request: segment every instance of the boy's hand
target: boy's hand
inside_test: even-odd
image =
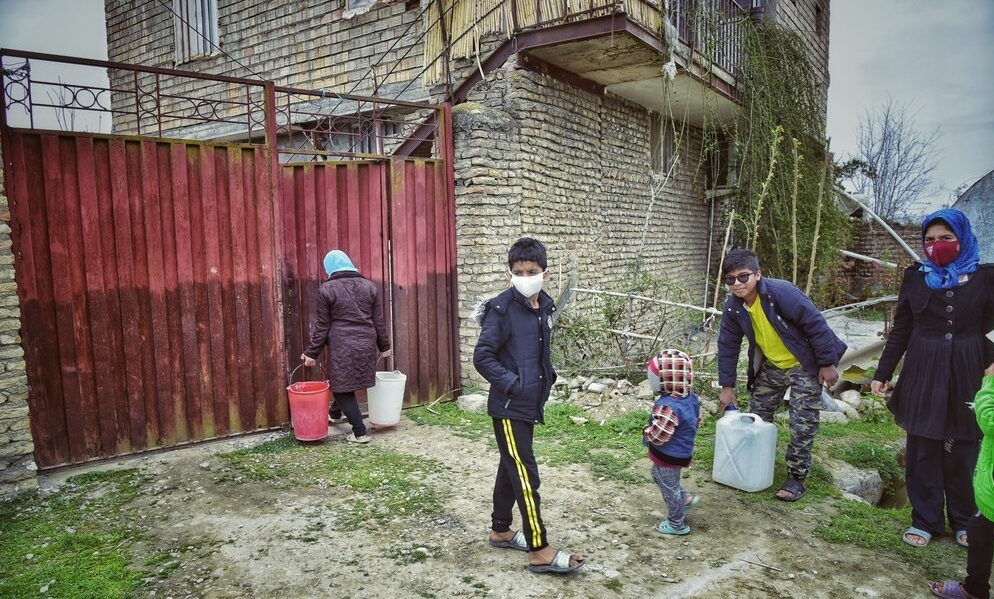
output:
[[[987,367],[984,372],[985,377],[986,376],[994,376],[994,363],[993,363]]]
[[[874,396],[881,397],[885,397],[886,392],[889,391],[890,386],[888,381],[883,381],[873,380],[871,383],[871,392]]]
[[[839,377],[838,370],[833,364],[829,366],[821,367],[819,370],[818,377],[819,383],[827,387],[831,387],[838,381]]]
[[[738,408],[737,403],[737,397],[733,387],[723,387],[720,393],[720,404],[719,412],[723,412],[728,405],[732,405],[736,408]]]

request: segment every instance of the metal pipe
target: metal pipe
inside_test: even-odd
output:
[[[920,259],[916,252],[881,218],[872,210],[861,201],[855,198],[843,190],[836,187],[835,191],[847,199],[853,202],[862,208],[889,233],[914,260]]]
[[[845,256],[861,260],[867,262],[875,263],[892,268],[899,268],[896,263],[885,261],[846,250],[839,250],[840,253]]]

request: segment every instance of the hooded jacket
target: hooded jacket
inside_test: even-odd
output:
[[[338,249],[326,254],[324,265],[330,277],[320,286],[317,298],[310,342],[304,354],[316,359],[327,346],[328,354],[327,368],[333,393],[341,393],[374,387],[377,363],[381,352],[391,349],[378,286],[361,275],[347,256]]]
[[[973,483],[976,502],[978,508],[988,520],[994,520],[994,376],[983,376],[981,387],[976,396],[974,407],[978,424],[984,436],[982,441],[977,464],[974,473]]]
[[[512,287],[480,306],[475,317],[482,328],[473,357],[474,367],[489,382],[488,413],[491,417],[540,423],[544,422],[544,408],[556,376],[551,360],[552,316],[556,309],[553,299],[544,291],[539,292],[539,308],[532,308],[527,298]]]
[[[787,281],[763,277],[758,280],[758,298],[765,315],[786,347],[808,373],[816,377],[821,367],[837,365],[847,346],[832,330],[821,313],[810,299],[798,287]],[[763,362],[764,357],[758,347],[751,321],[744,300],[731,294],[725,303],[718,342],[718,364],[719,384],[723,387],[735,387],[736,371],[743,336],[749,340],[748,358],[749,362],[747,389],[752,390],[755,377]]]

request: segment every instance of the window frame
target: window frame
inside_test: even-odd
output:
[[[219,53],[219,34],[217,0],[173,0],[174,60],[176,65],[187,63],[214,55]]]

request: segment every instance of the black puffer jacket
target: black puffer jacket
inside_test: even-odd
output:
[[[317,358],[327,344],[328,351],[328,368],[332,391],[341,393],[374,387],[376,368],[380,353],[391,348],[383,315],[378,286],[354,271],[340,271],[333,274],[319,289],[316,312],[313,322],[310,344],[304,354],[312,358]]]
[[[553,299],[543,290],[539,295],[539,308],[532,308],[527,298],[512,287],[484,304],[478,320],[482,328],[474,353],[474,367],[491,384],[488,403],[488,413],[492,417],[543,423],[544,407],[556,378],[550,357],[551,339],[551,317],[555,310]]]

